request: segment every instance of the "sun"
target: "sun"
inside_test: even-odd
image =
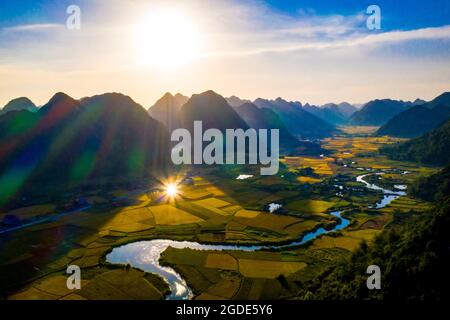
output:
[[[136,27],[136,38],[139,63],[165,68],[170,67],[175,67],[186,64],[200,57],[200,33],[192,18],[184,11],[175,9],[169,9],[154,9],[148,14],[143,19]]]
[[[177,185],[174,183],[168,183],[170,184],[166,185],[166,195],[171,198],[173,198],[179,193]]]

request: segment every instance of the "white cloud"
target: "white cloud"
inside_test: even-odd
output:
[[[431,28],[426,28],[404,31],[400,30],[371,34],[348,25],[336,26],[324,24],[322,25],[306,25],[300,28],[275,30],[271,32],[265,32],[264,34],[248,35],[250,37],[264,37],[268,40],[265,46],[244,47],[240,47],[236,50],[211,52],[206,56],[240,56],[261,54],[268,53],[279,53],[306,50],[323,50],[338,49],[356,47],[360,48],[365,47],[381,46],[387,44],[400,43],[417,40],[433,40],[450,39],[450,26],[446,26]],[[302,36],[294,39],[286,38],[286,34],[293,34]]]
[[[401,42],[415,40],[431,40],[446,39],[450,39],[450,26],[445,26],[441,27],[429,28],[424,28],[406,31],[394,31],[382,33],[374,35],[369,35],[358,39],[349,44],[355,45],[368,44],[384,43],[393,42]]]

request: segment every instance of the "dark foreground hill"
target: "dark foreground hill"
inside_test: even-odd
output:
[[[0,127],[9,129],[0,131],[0,188],[3,198],[8,198],[18,193],[28,185],[62,186],[67,187],[91,180],[107,179],[111,181],[115,179],[125,180],[164,172],[168,165],[169,145],[169,137],[163,125],[151,118],[143,108],[127,96],[115,93],[100,95],[78,101],[62,93],[58,93],[33,116],[25,111],[0,118]],[[27,119],[19,128],[13,125],[18,119]],[[3,139],[6,135],[10,139]]]
[[[14,138],[15,136],[20,135],[26,132],[30,128],[34,126],[38,122],[40,117],[36,112],[32,112],[25,110],[21,110],[19,111],[11,111],[0,116],[0,143],[4,142],[8,139]]]
[[[401,160],[412,161],[424,164],[433,165],[447,165],[450,161],[450,121],[448,121],[441,126],[420,137],[401,143],[384,147],[380,151],[381,153],[386,155],[395,160]]]
[[[422,105],[413,107],[398,114],[387,122],[386,124],[379,129],[377,133],[380,135],[388,135],[402,137],[407,137],[411,138],[420,136],[434,129],[450,118],[450,93],[444,93],[431,101]]]

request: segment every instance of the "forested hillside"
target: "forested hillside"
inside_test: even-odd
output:
[[[420,299],[439,300],[444,298],[448,293],[450,263],[448,258],[450,254],[450,239],[448,232],[450,225],[450,198],[441,202],[433,209],[419,216],[408,223],[384,232],[376,239],[372,245],[363,244],[349,259],[341,262],[336,267],[331,268],[308,286],[302,294],[301,298],[344,300],[363,299],[399,299],[403,300]],[[381,269],[381,290],[368,290],[366,283],[367,277],[366,270],[369,265],[378,265]]]

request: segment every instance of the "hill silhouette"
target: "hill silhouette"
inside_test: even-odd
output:
[[[15,111],[20,111],[25,110],[33,112],[36,112],[38,109],[34,103],[28,98],[24,97],[20,97],[12,100],[5,105],[0,111],[0,115],[5,114],[8,112]]]
[[[420,136],[437,127],[450,118],[450,93],[447,92],[439,96],[427,103],[417,106],[411,108],[398,114],[391,119],[383,126],[378,130],[377,134],[411,138]]]
[[[181,126],[179,115],[180,108],[190,99],[178,93],[174,97],[171,93],[167,93],[157,101],[148,111],[151,117],[159,121],[165,125],[171,133],[176,128]]]
[[[403,111],[410,107],[410,105],[402,101],[388,99],[378,100],[379,99],[368,102],[361,110],[355,112],[351,117],[349,122],[351,125],[368,126],[382,126],[393,117]]]

